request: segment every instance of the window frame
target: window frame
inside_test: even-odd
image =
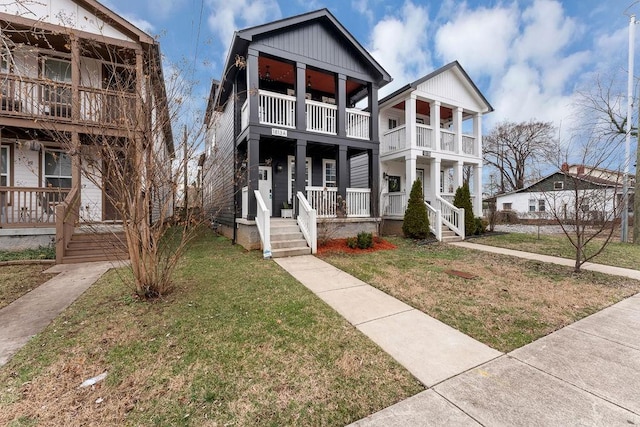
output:
[[[42,186],[46,188],[52,187],[53,188],[72,188],[73,184],[73,163],[71,157],[67,152],[61,149],[49,148],[45,148],[42,157]],[[68,157],[70,164],[70,175],[62,175],[62,167],[60,167],[60,174],[56,175],[51,174],[47,174],[47,155],[51,153],[58,153],[56,158],[60,159],[62,156]],[[47,181],[49,178],[61,180],[62,179],[69,179],[69,187],[61,186],[57,186],[49,185]]]
[[[337,188],[337,163],[335,159],[323,159],[322,173],[323,177],[323,188]],[[335,180],[327,180],[327,166],[332,164],[334,172]]]
[[[528,211],[531,212],[536,212],[537,204],[537,200],[534,198],[530,198],[528,201]]]
[[[562,181],[554,181],[553,185],[553,189],[556,190],[564,190],[564,182]],[[559,187],[558,185],[559,183]]]
[[[513,205],[513,203],[511,202],[503,202],[502,205],[503,209],[501,210],[506,211],[512,211]]]
[[[396,118],[388,118],[388,129],[390,130],[394,129],[398,127],[398,119]]]
[[[5,186],[11,186],[11,162],[10,155],[11,151],[9,145],[0,145],[0,162],[3,157],[2,155],[2,151],[6,150],[6,156],[3,158],[6,159],[6,172],[2,173],[2,168],[4,165],[0,163],[0,185]],[[5,177],[6,181],[4,185],[2,183],[2,177]]]
[[[293,204],[293,200],[295,197],[293,186],[294,182],[295,170],[295,156],[289,155],[287,158],[287,168],[288,174],[287,178],[288,182],[288,197],[289,203]],[[306,171],[305,184],[305,188],[311,186],[312,172],[312,161],[311,157],[305,157]]]
[[[544,198],[540,198],[542,199],[538,199],[538,211],[541,212],[546,212],[546,202]]]

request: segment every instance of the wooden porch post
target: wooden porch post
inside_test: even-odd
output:
[[[405,102],[405,122],[406,142],[408,143],[408,147],[412,149],[417,146],[416,129],[416,108],[417,98],[415,94],[412,92]]]
[[[302,131],[306,131],[306,97],[305,99],[306,91],[306,64],[296,62],[296,109],[295,113],[296,129]],[[302,190],[298,190],[304,193],[304,189]],[[295,198],[295,193],[292,197]],[[303,162],[304,164],[304,157]]]
[[[77,37],[75,34],[71,34],[71,67],[72,89],[72,93],[71,116],[74,123],[78,122],[80,118],[80,96],[79,89],[81,76],[80,65],[80,57],[79,42]],[[75,143],[73,147],[77,147]]]
[[[431,162],[430,169],[430,179],[432,187],[434,198],[434,202],[435,204],[435,199],[441,195],[440,189],[441,185],[440,180],[440,175],[441,163],[439,158],[433,158]]]
[[[346,137],[346,76],[343,74],[338,74],[336,93],[337,93],[337,135],[340,137]]]
[[[371,113],[370,118],[370,141],[379,141],[378,116],[379,116],[378,95],[378,86],[372,83],[368,85],[368,90],[369,94],[368,99],[368,105]]]
[[[249,103],[249,124],[259,124],[259,95],[258,91],[259,87],[259,72],[258,51],[249,48],[247,58],[247,70],[246,74],[247,78],[247,87]],[[249,200],[253,200],[251,196]],[[254,216],[256,211],[254,210]]]
[[[259,137],[250,136],[247,144],[248,154],[247,152],[248,162],[247,167],[248,178],[249,202],[247,219],[254,220],[257,213],[257,202],[253,192],[259,189],[259,147],[260,141]]]
[[[337,171],[337,177],[338,195],[342,196],[343,200],[346,200],[346,191],[348,186],[349,176],[349,169],[347,151],[348,147],[345,145],[340,145],[338,148]]]
[[[381,178],[380,173],[379,148],[377,147],[368,151],[369,165],[369,185],[371,193],[370,202],[371,202],[370,211],[372,217],[380,217],[380,203],[379,199],[380,195],[380,182]]]
[[[307,198],[307,193],[305,187],[306,167],[306,163],[307,141],[299,139],[296,144],[295,161],[295,188],[293,188],[292,201],[293,205],[298,209],[298,205],[296,201],[297,197],[297,192],[302,192]],[[311,185],[310,181],[309,185]]]
[[[455,144],[455,151],[458,155],[463,153],[462,146],[462,123],[463,111],[462,107],[457,107],[454,112],[455,113],[454,120]]]

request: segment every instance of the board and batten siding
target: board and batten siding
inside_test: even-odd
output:
[[[205,211],[211,220],[229,227],[233,227],[235,220],[235,188],[234,147],[235,143],[234,130],[234,124],[235,114],[234,110],[235,102],[227,103],[223,112],[212,116],[213,123],[208,124],[215,135],[215,145],[210,151],[211,155],[207,157],[205,164],[205,179],[203,183],[205,190]],[[234,93],[231,97],[233,100]]]
[[[255,42],[255,46],[263,45],[312,59],[348,70],[368,75],[369,70],[354,50],[347,48],[345,43],[338,39],[336,35],[319,22],[310,23],[312,24],[287,29],[287,31],[270,35]]]
[[[461,77],[453,70],[448,70],[445,72],[437,75],[418,85],[417,89],[418,93],[422,92],[434,95],[433,98],[447,103],[447,101],[453,105],[462,107],[466,110],[475,111],[482,111],[486,108],[483,104],[481,100],[476,97],[468,90]]]

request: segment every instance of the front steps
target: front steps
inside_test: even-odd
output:
[[[449,229],[446,225],[442,225],[441,232],[441,241],[445,243],[463,241],[463,239],[453,231]]]
[[[62,264],[70,264],[87,262],[127,260],[129,257],[125,242],[125,238],[123,232],[93,232],[81,233],[75,232],[72,236],[64,252],[62,259]]]
[[[291,219],[271,218],[270,228],[271,232],[270,234],[272,258],[287,257],[311,254],[311,249],[308,245],[295,219]]]

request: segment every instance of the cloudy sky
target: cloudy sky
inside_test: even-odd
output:
[[[159,36],[162,49],[169,62],[183,64],[200,83],[199,96],[206,97],[211,78],[220,78],[222,65],[234,30],[324,7],[328,8],[393,77],[395,81],[381,91],[383,95],[453,60],[458,60],[494,107],[496,111],[485,118],[486,128],[501,120],[520,121],[534,119],[554,121],[558,125],[563,121],[569,121],[576,92],[593,86],[596,75],[615,81],[622,90],[626,91],[629,13],[640,13],[640,3],[632,0],[522,0],[518,1],[390,0],[104,0],[105,4],[151,34]],[[640,76],[640,56],[635,66]]]

